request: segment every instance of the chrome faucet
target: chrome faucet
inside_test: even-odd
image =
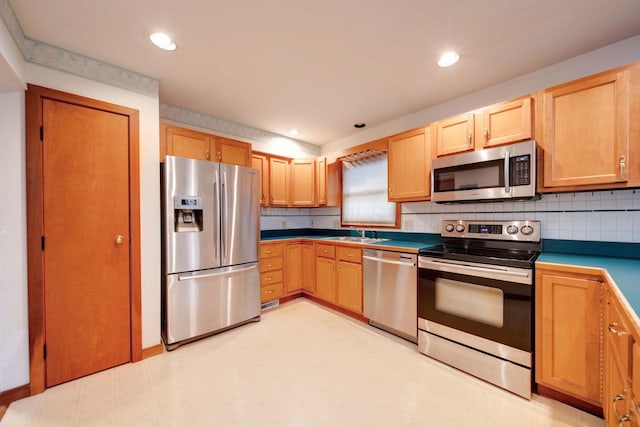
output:
[[[365,238],[366,236],[366,230],[362,229],[361,231],[360,229],[360,234],[361,238]]]

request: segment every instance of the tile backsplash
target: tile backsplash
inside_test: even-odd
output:
[[[581,240],[640,243],[640,190],[626,189],[586,192],[543,194],[540,200],[534,201],[458,204],[442,205],[430,202],[411,202],[402,204],[402,231],[440,234],[440,222],[445,219],[505,220],[514,219],[541,220],[542,237],[548,239]],[[261,230],[270,230],[300,228],[340,229],[340,208],[261,208]]]

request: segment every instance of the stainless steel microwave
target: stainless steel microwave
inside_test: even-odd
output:
[[[534,199],[539,197],[536,193],[536,144],[534,140],[524,142],[438,158],[432,161],[431,188],[431,200],[438,203],[449,203],[479,201],[496,201],[510,199]]]

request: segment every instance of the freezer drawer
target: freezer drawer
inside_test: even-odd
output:
[[[413,342],[417,342],[417,255],[370,249],[365,249],[363,257],[364,283],[364,316],[369,319],[370,324],[379,327]]]
[[[212,333],[259,318],[260,312],[260,280],[258,263],[250,263],[236,266],[185,273],[167,275],[164,292],[164,310],[163,338],[168,349],[173,349],[183,341]]]

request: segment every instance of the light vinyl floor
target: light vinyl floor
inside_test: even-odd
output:
[[[43,393],[12,403],[0,423],[0,427],[27,426],[379,426],[485,426],[490,427],[539,426],[560,427],[578,426],[603,427],[605,422],[598,418],[563,404],[536,395],[528,401],[456,370],[419,353],[415,345],[303,299],[299,299],[263,313],[261,320],[179,348],[134,364],[127,364],[48,389]]]

